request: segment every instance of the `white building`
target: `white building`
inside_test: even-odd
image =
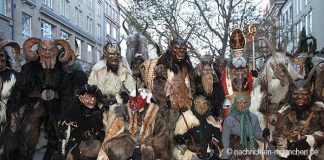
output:
[[[282,7],[279,14],[280,18],[280,29],[279,34],[285,34],[288,38],[289,42],[287,50],[289,52],[294,52],[298,44],[299,35],[303,27],[304,27],[306,31],[307,36],[313,35],[317,40],[317,49],[319,50],[324,47],[324,31],[323,27],[324,23],[324,20],[321,13],[322,8],[324,5],[324,0],[287,0]]]

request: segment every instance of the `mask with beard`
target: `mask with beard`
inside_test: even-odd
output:
[[[107,70],[109,70],[109,68],[112,72],[116,73],[118,70],[119,63],[121,58],[120,47],[116,44],[109,43],[104,46],[104,55],[106,56],[107,62]]]
[[[245,68],[247,66],[247,62],[245,58],[243,57],[235,57],[234,59],[233,57],[232,64],[235,68]]]
[[[210,105],[206,98],[203,96],[199,96],[194,99],[194,109],[193,113],[198,117],[196,118],[202,119],[206,119],[209,115],[209,107]]]

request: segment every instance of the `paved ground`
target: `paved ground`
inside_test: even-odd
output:
[[[42,129],[41,130],[39,141],[36,147],[38,149],[35,153],[33,159],[34,160],[42,160],[44,154],[46,150],[46,145],[47,141],[44,137],[44,133]]]
[[[43,156],[45,152],[46,148],[42,148],[41,150],[37,151],[34,155],[33,160],[42,160]]]

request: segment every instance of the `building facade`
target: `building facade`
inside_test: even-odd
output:
[[[324,23],[321,12],[322,6],[324,6],[324,0],[286,0],[285,4],[283,5],[279,14],[280,18],[280,33],[286,35],[288,38],[289,42],[287,50],[293,53],[296,49],[298,45],[299,37],[300,31],[301,33],[302,28],[305,28],[306,34],[308,36],[314,36],[317,40],[317,47],[320,51],[324,46],[324,36],[323,27]]]
[[[12,4],[13,12],[13,39],[22,45],[27,38],[34,37],[38,37],[44,39],[57,39],[62,38],[68,40],[72,48],[75,52],[80,63],[85,71],[90,71],[91,67],[98,61],[99,61],[103,54],[102,49],[107,40],[107,37],[119,40],[119,30],[120,26],[119,19],[120,11],[116,0],[19,0],[21,1],[16,1]],[[107,22],[108,21],[110,25],[108,27]]]
[[[12,8],[12,1],[10,0],[0,0],[0,38],[3,39],[12,39],[13,35],[13,23]]]

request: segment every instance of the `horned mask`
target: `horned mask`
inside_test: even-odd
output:
[[[132,33],[129,32],[125,25],[125,20],[123,23],[123,27],[127,34],[126,42],[127,46],[126,57],[127,61],[131,68],[133,73],[133,75],[138,76],[140,75],[140,66],[143,62],[149,58],[148,53],[148,41],[145,36],[143,36],[148,26],[148,24],[146,21],[146,25],[144,28],[142,32],[138,32]]]
[[[105,56],[107,60],[107,64],[111,66],[117,67],[121,59],[121,51],[120,44],[121,40],[119,43],[113,43],[109,40],[105,46],[104,45],[103,50],[104,56]]]
[[[187,55],[187,43],[190,36],[191,35],[194,28],[192,28],[189,32],[186,38],[184,39],[172,29],[172,38],[169,42],[169,50],[170,48],[172,55],[177,59],[175,60],[181,61],[185,59]]]
[[[18,43],[12,41],[6,40],[2,40],[4,41],[0,41],[0,71],[4,70],[6,67],[10,67],[9,60],[9,54],[8,56],[6,49],[5,51],[5,47],[7,47],[8,46],[13,48],[15,52],[15,58],[17,59],[19,57],[20,51],[20,47]]]
[[[23,46],[24,53],[29,61],[35,61],[39,59],[40,62],[44,70],[45,69],[53,69],[55,65],[57,62],[57,58],[62,63],[66,63],[70,61],[69,65],[74,65],[76,58],[74,52],[71,48],[70,44],[65,40],[61,39],[51,40],[50,39],[42,40],[38,38],[33,37],[26,40]],[[36,45],[38,45],[36,51],[32,51],[32,47]]]

